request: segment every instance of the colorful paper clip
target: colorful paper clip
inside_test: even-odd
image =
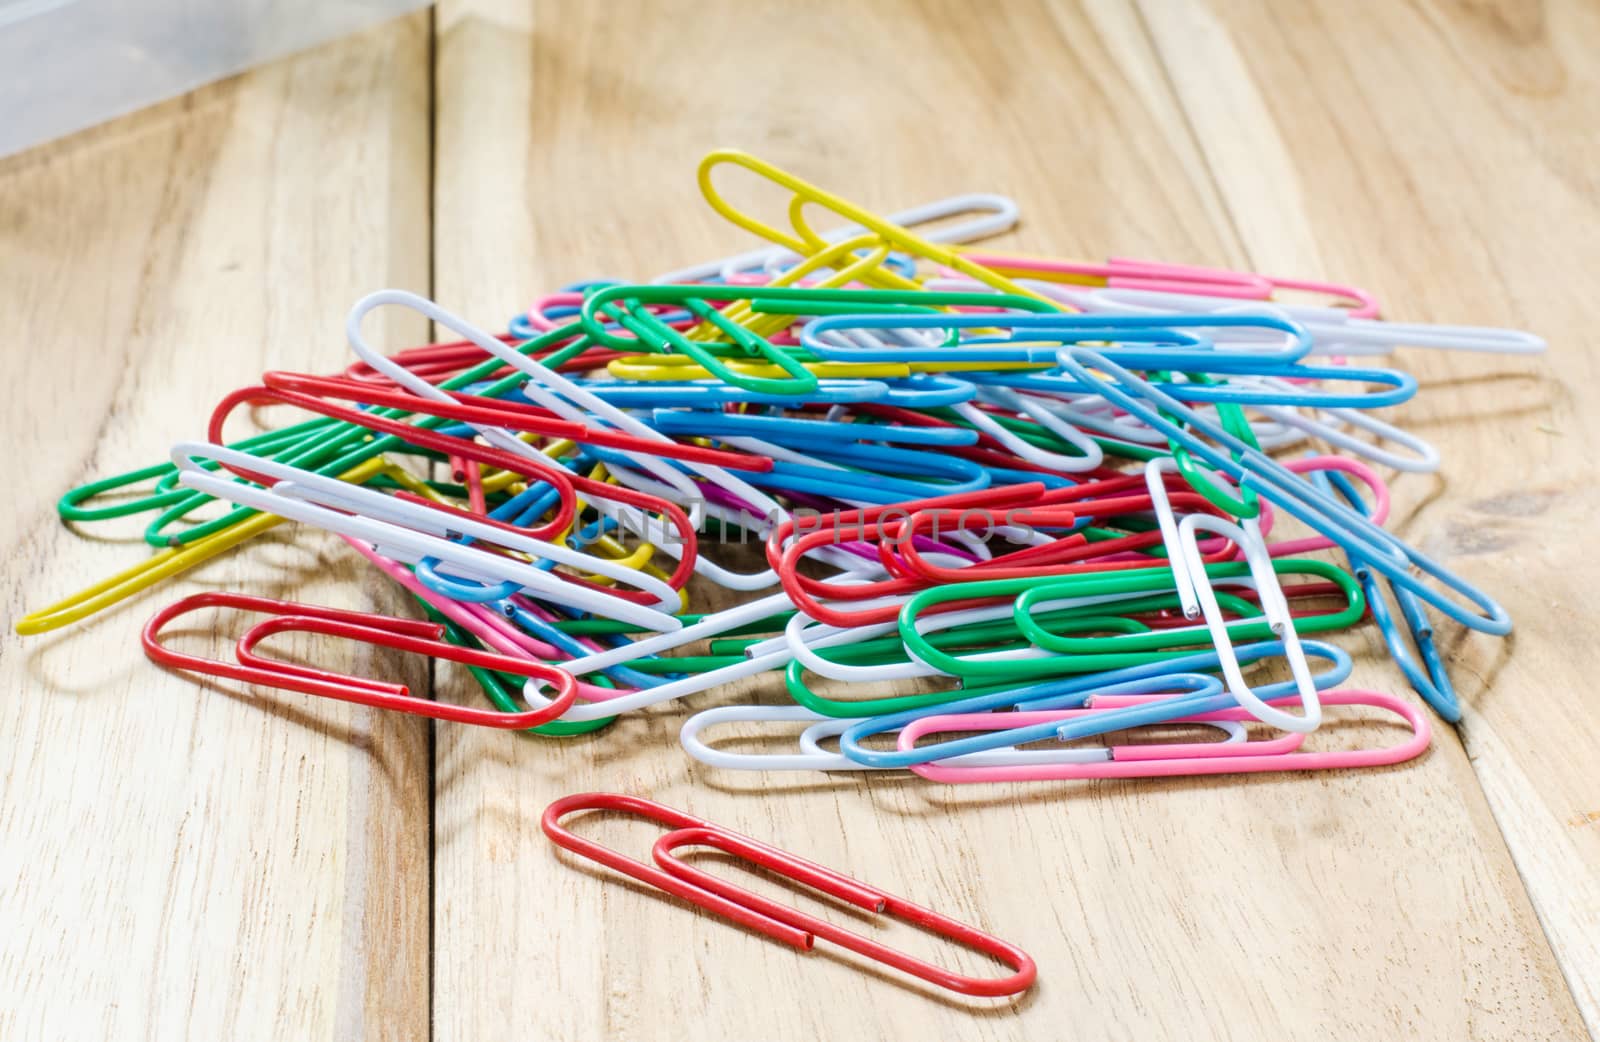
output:
[[[1418,380],[1394,361],[1363,362],[1405,348],[1535,354],[1545,342],[1523,331],[1388,321],[1371,293],[1341,283],[1125,257],[1086,262],[973,244],[1015,226],[1019,207],[1003,195],[958,195],[882,217],[752,155],[720,149],[699,164],[698,183],[710,209],[762,241],[758,247],[658,275],[525,288],[532,304],[501,333],[405,290],[378,290],[354,304],[342,333],[352,355],[318,372],[273,371],[223,398],[167,460],[68,490],[57,509],[75,527],[137,517],[155,556],[16,622],[19,633],[39,633],[82,620],[280,525],[326,529],[416,600],[426,622],[221,591],[195,594],[160,609],[143,629],[147,656],[170,668],[442,720],[567,737],[595,732],[621,715],[713,693],[681,726],[679,744],[705,770],[836,772],[844,788],[890,770],[957,784],[1294,772],[1398,765],[1428,748],[1430,723],[1412,698],[1346,687],[1355,662],[1327,635],[1372,621],[1401,677],[1446,721],[1462,716],[1432,613],[1491,636],[1509,633],[1512,620],[1490,595],[1388,529],[1389,489],[1374,467],[1424,474],[1444,468],[1441,452],[1382,413],[1420,393]],[[591,792],[551,803],[541,825],[556,845],[803,951],[820,939],[939,987],[980,998],[1019,995],[1036,979],[1031,958],[991,935],[765,844],[643,798]],[[986,979],[955,973],[717,878],[681,855],[702,846],[871,912],[893,915],[1000,961],[1008,975]],[[284,632],[350,640],[464,664],[493,708],[416,698],[404,684],[329,671],[269,654],[265,642]],[[162,629],[201,607],[264,612],[223,661],[166,648]],[[639,815],[665,827],[646,863],[567,830],[564,815],[593,810]],[[402,307],[454,339],[382,353],[365,330],[373,311]],[[1403,720],[1409,733],[1387,745],[1341,749],[1328,733],[1373,711]],[[784,197],[780,219],[766,220],[731,203],[723,176],[738,171]],[[314,417],[231,440],[224,429],[248,406],[286,406]],[[719,726],[760,732],[767,751],[743,752],[706,734]],[[741,704],[758,683],[787,704]]]
[[[559,799],[547,807],[540,822],[545,833],[556,845],[802,951],[810,951],[819,938],[948,990],[971,996],[1000,997],[1022,993],[1034,983],[1037,971],[1033,960],[1021,949],[973,927],[789,853],[645,798],[611,793],[581,793]],[[983,953],[1015,970],[1002,978],[975,978],[944,969],[712,876],[677,857],[674,851],[689,846],[706,846],[873,913],[895,917]],[[570,831],[561,820],[569,814],[589,809],[638,815],[670,828],[652,847],[654,866],[633,859]]]
[[[1264,751],[1253,748],[1267,743],[1190,745],[1186,755],[1175,755],[1169,746],[1153,750],[1138,746],[1119,747],[1099,761],[1088,763],[965,766],[943,759],[911,764],[908,768],[927,779],[950,783],[1005,782],[1075,779],[1154,777],[1230,774],[1387,766],[1417,757],[1428,747],[1431,735],[1427,717],[1415,706],[1386,694],[1368,691],[1344,690],[1321,693],[1321,703],[1330,706],[1364,706],[1382,709],[1401,718],[1411,728],[1410,736],[1392,745],[1366,749],[1307,752],[1298,750],[1298,739]],[[1060,710],[991,714],[946,714],[925,716],[904,726],[897,740],[902,751],[914,749],[918,738],[938,732],[1022,728],[1065,723],[1093,710]],[[1228,709],[1198,716],[1175,718],[1175,722],[1229,721],[1246,719],[1245,709]]]
[[[1506,633],[1511,621],[1489,596],[1383,528],[1388,492],[1371,468],[1345,455],[1286,460],[1274,456],[1311,438],[1405,472],[1438,469],[1439,452],[1374,411],[1415,395],[1418,381],[1400,368],[1355,368],[1344,359],[1408,346],[1529,353],[1543,342],[1515,331],[1387,322],[1370,294],[1349,285],[1150,260],[1078,261],[969,245],[1016,223],[1017,205],[999,195],[958,196],[882,217],[743,152],[717,151],[700,164],[699,182],[710,208],[766,242],[758,248],[642,281],[580,280],[541,294],[508,334],[487,330],[414,293],[383,289],[356,302],[343,331],[356,360],[332,375],[275,371],[222,399],[201,441],[177,445],[171,461],[91,483],[64,496],[60,514],[78,525],[147,513],[155,558],[18,622],[23,633],[66,625],[287,521],[334,531],[444,623],[415,649],[465,662],[499,707],[517,691],[544,733],[583,733],[617,716],[762,675],[793,697],[801,751],[766,760],[834,771],[911,765],[916,757],[862,748],[859,738],[939,712],[1068,712],[1074,742],[1110,721],[1206,720],[1234,742],[1243,720],[1206,715],[1232,709],[1291,735],[1313,733],[1341,653],[1308,638],[1374,619],[1403,676],[1448,720],[1460,715],[1428,609],[1486,633]],[[383,355],[363,329],[374,310],[405,307],[457,339]],[[949,754],[954,768],[1064,763],[1096,749],[1021,749],[1002,731]],[[766,221],[733,205],[719,182],[733,167],[788,194],[783,221]],[[226,667],[288,676],[253,645],[271,632],[345,625],[304,610],[255,627]],[[228,443],[223,428],[241,405],[305,408],[319,417]],[[695,736],[709,721],[780,719],[714,711],[685,729],[683,745],[709,763],[719,757]],[[714,548],[732,537],[765,546],[754,569]],[[1275,656],[1288,660],[1289,688],[1245,675]],[[864,684],[922,679],[919,693],[858,697]],[[1107,709],[1109,697],[1164,696],[1149,706]],[[1283,539],[1273,529],[1288,516],[1313,531]],[[707,585],[735,593],[702,610]],[[1282,300],[1287,292],[1321,298],[1315,307]],[[1349,564],[1299,556],[1331,549]],[[233,506],[216,517],[199,511],[217,500]],[[1334,664],[1314,677],[1307,656]]]
[[[538,725],[557,718],[578,696],[572,676],[545,663],[461,647],[440,640],[445,628],[436,623],[302,604],[229,592],[206,592],[189,596],[167,606],[151,618],[141,633],[146,656],[165,667],[325,697],[424,717],[497,728],[520,729]],[[405,684],[373,680],[265,658],[255,650],[262,639],[281,632],[308,632],[416,653],[526,677],[533,684],[555,686],[555,696],[545,708],[520,712],[506,712],[440,703],[413,696]],[[237,664],[172,650],[161,642],[162,628],[185,614],[207,607],[242,609],[271,615],[238,639]]]

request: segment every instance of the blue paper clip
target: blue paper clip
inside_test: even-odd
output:
[[[801,344],[812,354],[831,361],[884,362],[1032,362],[1053,365],[1063,346],[1096,341],[1115,342],[1107,351],[1125,365],[1138,368],[1375,384],[1387,390],[1340,393],[1309,389],[1166,381],[1152,383],[1180,401],[1329,408],[1381,408],[1400,404],[1413,398],[1419,386],[1413,375],[1396,369],[1298,365],[1311,348],[1312,340],[1297,323],[1266,315],[1185,315],[1136,316],[987,314],[838,315],[819,318],[801,329]],[[871,329],[985,329],[1003,326],[1009,333],[973,336],[950,346],[886,345],[874,347],[844,346],[821,339],[830,332]],[[1056,374],[1005,372],[970,372],[962,376],[974,382],[1056,394],[1095,393],[1097,387]],[[1291,340],[1282,351],[1220,351],[1210,340],[1185,328],[1246,328],[1273,329]],[[1127,346],[1133,343],[1155,345],[1145,349]]]
[[[826,446],[814,446],[808,455],[849,468],[844,470],[777,459],[770,472],[745,474],[744,479],[754,486],[881,504],[979,490],[991,486],[990,473],[975,462],[942,454],[859,444],[843,452],[829,453]],[[924,481],[887,474],[880,470],[856,469],[876,466],[948,480]]]
[[[1423,665],[1417,664],[1397,626],[1376,578],[1364,560],[1352,555],[1350,560],[1355,577],[1361,582],[1374,620],[1393,659],[1413,689],[1447,722],[1458,722],[1462,715],[1458,697],[1433,639],[1433,629],[1425,611],[1409,591],[1391,588]],[[1341,495],[1364,514],[1368,512],[1367,505],[1352,482],[1341,472],[1314,471],[1311,478],[1327,490],[1336,488]]]
[[[976,430],[960,427],[926,427],[716,412],[698,410],[694,412],[656,409],[649,422],[653,428],[664,433],[688,434],[714,437],[745,436],[803,448],[813,447],[819,442],[845,445],[862,442],[926,445],[973,445],[980,438]]]
[[[1056,736],[1068,740],[1238,706],[1218,679],[1197,671],[1218,668],[1221,660],[1214,650],[1098,673],[997,690],[942,704],[875,717],[852,725],[840,737],[840,751],[856,762],[879,768],[901,768],[976,751],[987,751]],[[1081,707],[1095,694],[1138,694],[1170,692],[1176,689],[1190,689],[1171,698],[1115,710],[1066,724],[1052,723],[985,733],[911,750],[866,749],[861,743],[872,736],[897,730],[922,717],[1016,708],[1020,710],[1068,709]],[[1337,646],[1309,639],[1301,644],[1307,655],[1327,660],[1331,667],[1312,678],[1318,691],[1343,683],[1354,667],[1350,656]],[[1283,653],[1282,641],[1264,641],[1237,647],[1240,663],[1248,663]],[[1256,692],[1263,701],[1296,692],[1293,680],[1261,686]]]
[[[1051,364],[1063,345],[1088,342],[1142,343],[1162,346],[1145,349],[1117,347],[1115,356],[1138,368],[1165,370],[1185,368],[1216,373],[1274,371],[1298,361],[1312,351],[1312,338],[1295,322],[1269,315],[1186,315],[1126,316],[986,313],[851,314],[819,317],[801,330],[801,345],[816,357],[838,361],[1031,361]],[[1011,331],[1004,334],[982,335],[947,346],[894,345],[875,348],[829,344],[821,338],[833,331],[869,329],[991,329],[999,326]],[[1279,351],[1218,351],[1206,337],[1183,330],[1231,327],[1265,328],[1284,334],[1289,342]],[[1040,344],[1046,337],[1060,343]]]
[[[1059,364],[1107,399],[1241,485],[1246,484],[1318,532],[1365,561],[1399,589],[1403,588],[1471,629],[1502,636],[1511,630],[1511,618],[1494,599],[1417,549],[1371,522],[1365,515],[1337,501],[1220,426],[1122,367],[1100,351],[1081,347],[1062,350]],[[1467,600],[1477,611],[1458,603],[1410,573],[1412,565]],[[1191,431],[1201,432],[1227,452],[1199,439]]]
[[[1376,409],[1402,404],[1415,396],[1419,386],[1415,376],[1400,370],[1381,368],[1330,367],[1289,365],[1263,368],[1259,374],[1281,378],[1378,385],[1386,390],[1366,390],[1340,393],[1301,387],[1256,384],[1147,381],[1179,401],[1207,404],[1233,404],[1243,406]],[[1095,394],[1095,389],[1061,374],[1018,372],[964,373],[973,383],[1055,395]],[[1181,369],[1188,365],[1188,359],[1174,359],[1171,367]],[[1198,362],[1188,367],[1197,372],[1210,368]]]
[[[645,382],[596,381],[585,385],[585,389],[611,404],[626,408],[683,406],[706,409],[725,404],[757,404],[793,407],[809,404],[854,404],[864,402],[881,402],[889,397],[891,389],[886,382],[878,380],[847,380],[819,379],[817,389],[801,395],[780,395],[751,391],[717,381],[691,382]]]
[[[970,400],[976,395],[976,389],[970,381],[949,374],[919,373],[908,377],[883,380],[889,392],[877,400],[878,404],[921,410],[946,407]]]

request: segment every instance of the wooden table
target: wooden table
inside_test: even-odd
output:
[[[161,458],[170,442],[202,436],[211,403],[267,368],[335,369],[346,363],[341,321],[355,298],[379,286],[414,288],[489,326],[561,283],[593,275],[636,277],[751,245],[698,201],[693,164],[710,147],[741,146],[879,209],[976,189],[1011,193],[1025,208],[1015,247],[1085,257],[1116,253],[1347,279],[1377,291],[1395,318],[1525,326],[1550,338],[1550,356],[1532,361],[1402,352],[1424,389],[1399,417],[1445,450],[1444,476],[1401,480],[1395,528],[1503,598],[1519,627],[1505,642],[1443,629],[1469,714],[1416,764],[1358,774],[950,789],[894,777],[741,776],[699,767],[674,742],[685,706],[632,716],[592,739],[556,742],[440,725],[168,674],[146,663],[135,641],[141,620],[183,591],[240,588],[334,605],[412,610],[337,541],[283,529],[79,627],[1,643],[0,1038],[556,1038],[1579,1038],[1600,1028],[1600,774],[1592,538],[1600,367],[1589,342],[1596,310],[1600,6],[1579,1],[1277,4],[1254,0],[975,4],[577,3],[453,0],[425,12],[0,163],[0,304],[9,323],[1,419],[15,483],[0,525],[7,620],[144,557],[135,524],[76,535],[56,521],[52,500],[70,485]],[[536,825],[554,795],[594,788],[645,792],[988,926],[1038,958],[1040,986],[1017,1004],[956,1002],[783,947],[561,862]],[[330,643],[317,660],[469,697],[457,673]],[[1368,630],[1352,636],[1365,686],[1402,687]],[[392,311],[370,324],[390,347],[425,341],[430,330]],[[689,709],[751,694],[747,688],[691,699]]]

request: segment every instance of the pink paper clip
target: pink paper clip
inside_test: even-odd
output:
[[[1274,282],[1262,276],[1225,269],[1114,257],[1103,263],[1069,261],[1034,256],[962,251],[966,258],[1010,278],[1037,278],[1045,281],[1112,288],[1231,297],[1248,300],[1265,300],[1271,297]]]
[[[1166,777],[1384,766],[1407,761],[1423,753],[1431,739],[1431,730],[1422,709],[1393,696],[1365,690],[1350,689],[1321,693],[1322,706],[1363,706],[1386,710],[1402,718],[1413,731],[1407,739],[1394,745],[1376,748],[1314,752],[1294,751],[1300,744],[1246,743],[1238,746],[1221,743],[1149,747],[1129,746],[1113,747],[1109,759],[1102,762],[983,767],[942,766],[937,762],[912,765],[910,769],[928,779],[950,783],[1002,782],[1100,778]],[[994,731],[1070,719],[1084,709],[995,713],[933,715],[908,723],[898,735],[898,749],[910,751],[923,735],[954,731]],[[1243,708],[1187,717],[1173,723],[1252,719]],[[1269,700],[1269,704],[1295,702],[1295,698]],[[1107,699],[1100,708],[1110,708],[1114,701]]]

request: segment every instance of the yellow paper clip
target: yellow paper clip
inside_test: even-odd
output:
[[[698,169],[698,184],[708,204],[732,223],[804,257],[829,249],[831,244],[809,226],[803,215],[806,206],[817,205],[875,234],[891,248],[951,269],[997,290],[1043,301],[1056,310],[1069,310],[1065,306],[1027,288],[945,246],[936,244],[752,155],[736,150],[716,150],[705,156]],[[738,165],[794,193],[787,208],[793,234],[782,231],[732,206],[713,185],[712,172],[721,164]],[[882,288],[917,289],[919,284],[880,266],[860,276],[860,280]]]
[[[15,626],[16,633],[25,636],[41,634],[85,619],[159,583],[198,565],[282,523],[284,519],[275,515],[259,513],[184,546],[162,550],[136,565],[106,578],[53,604],[19,618]],[[424,495],[433,495],[433,490],[396,465],[380,458],[365,461],[340,475],[341,480],[363,483],[382,473]]]

